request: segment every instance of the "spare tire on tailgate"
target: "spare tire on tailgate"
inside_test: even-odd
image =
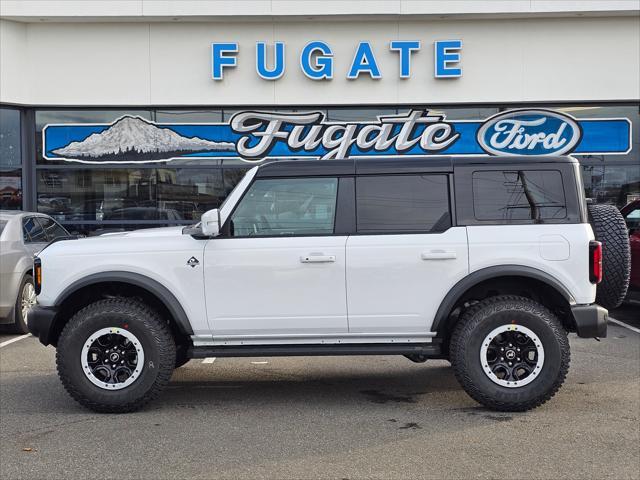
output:
[[[602,242],[603,262],[603,275],[602,282],[597,286],[596,303],[608,309],[617,308],[622,302],[627,292],[629,283],[631,262],[629,238],[626,224],[619,210],[614,205],[588,204],[589,219],[597,241]]]

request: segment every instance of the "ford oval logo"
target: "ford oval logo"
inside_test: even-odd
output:
[[[498,155],[560,155],[570,153],[577,145],[581,137],[581,129],[578,123],[570,116],[551,111],[536,109],[527,109],[523,110],[515,110],[495,115],[483,123],[477,134],[477,140],[482,149],[491,154]]]

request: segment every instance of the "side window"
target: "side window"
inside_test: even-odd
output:
[[[328,235],[333,234],[336,205],[338,178],[283,178],[281,179],[260,179],[255,181],[240,202],[232,216],[231,221],[233,236],[240,237],[255,236]]]
[[[551,219],[561,219],[567,216],[566,202],[561,173],[555,170],[517,170],[512,171],[479,171],[473,172],[473,187],[474,215],[477,220],[510,221],[539,221]]]
[[[23,220],[23,235],[25,243],[38,243],[47,241],[45,232],[42,227],[37,220],[33,217],[29,217]]]
[[[38,217],[37,220],[42,226],[44,230],[46,235],[47,241],[51,241],[57,238],[69,236],[69,233],[60,225],[51,218],[42,217]]]
[[[640,208],[636,208],[627,214],[625,220],[629,229],[630,230],[637,231],[640,227]]]
[[[364,176],[356,178],[356,221],[358,233],[399,233],[440,232],[448,229],[451,225],[449,206],[448,180],[446,175],[390,175],[386,176]]]

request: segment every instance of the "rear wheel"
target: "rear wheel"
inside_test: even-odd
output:
[[[58,341],[56,358],[59,375],[65,388],[75,400],[94,411],[119,413],[137,410],[157,395],[169,381],[175,365],[175,344],[166,322],[156,312],[138,300],[123,298],[116,298],[98,301],[80,310],[65,326]]]
[[[20,286],[14,310],[14,323],[11,328],[13,332],[25,334],[28,333],[28,311],[36,302],[36,296],[33,278],[30,274],[26,274]]]
[[[559,320],[544,306],[527,298],[515,296],[497,296],[482,301],[465,311],[453,332],[450,347],[450,355],[455,374],[465,391],[475,400],[491,409],[503,411],[525,411],[543,404],[553,396],[563,383],[569,368],[570,353],[567,335]]]

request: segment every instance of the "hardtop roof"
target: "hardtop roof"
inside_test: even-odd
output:
[[[269,162],[259,166],[256,177],[320,176],[334,175],[374,174],[387,173],[387,174],[453,172],[454,166],[471,165],[494,165],[498,166],[519,164],[526,165],[538,164],[579,163],[575,159],[569,156],[515,156],[489,156],[467,157],[441,156],[422,157],[402,156],[397,157],[355,158],[340,160],[309,160],[305,159],[295,160],[282,160]]]

